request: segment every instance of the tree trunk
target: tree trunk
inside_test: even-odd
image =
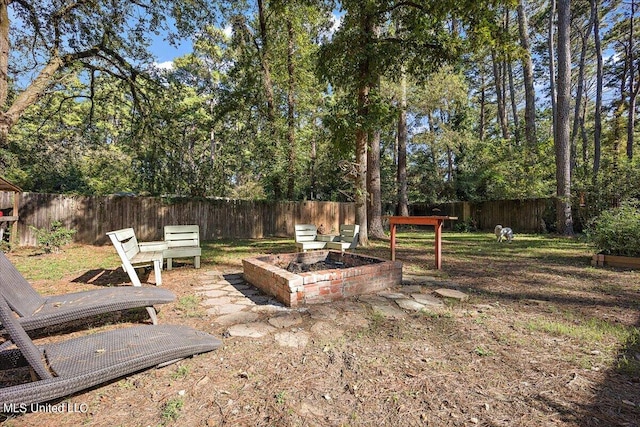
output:
[[[317,145],[316,138],[315,134],[311,137],[310,158],[310,164],[309,168],[310,180],[310,199],[313,200],[317,197],[317,182],[316,173],[317,151]]]
[[[8,66],[10,47],[9,32],[10,28],[10,24],[8,12],[8,3],[12,0],[0,0],[0,111],[5,111],[8,98],[9,81],[8,78]]]
[[[622,133],[625,126],[624,121],[624,116],[626,100],[627,78],[629,70],[629,55],[627,53],[619,80],[620,84],[619,90],[620,96],[618,100],[611,102],[614,108],[613,115],[613,120],[612,124],[613,128],[611,132],[612,138],[612,161],[611,163],[612,175],[617,178],[619,169],[620,153],[620,144],[623,137]]]
[[[397,172],[398,194],[398,202],[397,213],[401,216],[408,216],[407,174],[407,86],[406,75],[403,70],[401,82],[401,93],[399,117],[398,122],[397,139],[398,143],[397,152]]]
[[[601,42],[599,33],[600,25],[600,21],[599,0],[591,0],[591,8],[594,9],[594,44],[597,61],[596,70],[596,96],[594,118],[594,148],[593,171],[593,180],[595,181],[599,172],[601,156],[602,111],[603,74],[603,60]]]
[[[502,132],[502,136],[505,140],[509,139],[509,134],[508,123],[506,115],[506,110],[504,92],[502,81],[503,76],[501,75],[500,68],[501,63],[499,63],[495,50],[492,50],[492,59],[493,65],[494,81],[496,92],[498,121]]]
[[[635,68],[633,52],[634,52],[634,31],[635,9],[635,0],[631,0],[631,13],[628,43],[629,67],[629,96],[627,120],[627,142],[626,153],[629,160],[633,160],[633,149],[635,121],[636,100],[640,84],[635,87]]]
[[[550,93],[552,112],[552,133],[554,140],[557,139],[557,126],[556,121],[557,117],[556,106],[557,97],[556,90],[556,76],[555,53],[554,46],[555,42],[554,29],[554,20],[556,12],[556,0],[551,0],[550,5],[548,28],[548,47],[549,61],[550,83]]]
[[[269,169],[267,173],[273,187],[274,199],[281,199],[283,195],[283,187],[280,176],[275,171],[275,160],[279,145],[276,130],[276,125],[275,98],[271,74],[270,53],[270,41],[267,29],[267,24],[264,4],[264,0],[257,0],[258,9],[259,33],[261,44],[255,43],[259,58],[262,75],[262,83],[267,106],[267,124],[270,140],[266,155],[270,158]]]
[[[363,122],[358,128],[356,132],[356,147],[355,158],[356,166],[355,189],[355,217],[356,223],[360,225],[359,242],[361,246],[368,246],[368,231],[367,227],[368,223],[367,216],[367,172],[366,174],[368,135]],[[361,121],[366,119],[368,113],[369,97],[370,88],[366,83],[361,81],[361,85],[358,91],[358,100],[357,115]]]
[[[570,157],[570,115],[571,93],[571,63],[570,40],[570,0],[558,0],[558,63],[556,121],[557,129],[555,144],[556,156],[558,209],[559,231],[566,236],[574,235],[571,205],[571,180]]]
[[[524,51],[522,61],[525,95],[525,139],[529,151],[533,152],[536,148],[537,143],[536,128],[535,94],[533,66],[532,62],[528,28],[528,21],[525,8],[525,0],[520,0],[517,8],[519,27],[520,43]]]
[[[575,170],[576,165],[577,149],[576,140],[580,124],[582,108],[582,98],[584,90],[584,81],[586,57],[588,44],[588,39],[593,25],[594,17],[592,8],[590,15],[589,20],[584,31],[580,28],[581,49],[579,61],[576,95],[574,110],[573,124],[570,141],[572,152],[572,157],[571,161],[572,169]]]
[[[586,106],[587,102],[583,102],[583,109],[580,121],[580,129],[582,144],[582,175],[584,178],[588,177],[589,172],[588,167],[588,154],[589,142],[587,132],[585,125],[585,119],[587,112]]]
[[[369,129],[370,93],[374,80],[368,54],[361,58],[358,67],[358,80],[356,122],[357,121],[355,157],[356,168],[355,187],[355,221],[360,226],[359,241],[361,246],[368,246],[367,171],[367,151],[369,140]],[[362,10],[360,20],[360,30],[362,34],[361,47],[363,52],[369,52],[370,43],[375,37],[373,18]]]
[[[482,63],[480,71],[481,86],[480,107],[480,111],[478,135],[480,141],[484,141],[485,133],[486,111],[486,95],[485,70],[484,63]]]
[[[512,60],[510,52],[506,53],[505,69],[505,73],[508,79],[509,91],[509,95],[512,113],[514,129],[514,137],[516,145],[520,146],[520,128],[518,112],[516,100],[516,94],[513,75]],[[505,8],[504,17],[504,24],[505,32],[509,35],[510,16],[510,12],[508,8]]]
[[[289,153],[288,160],[287,200],[294,200],[294,195],[296,177],[295,170],[296,153],[295,134],[295,102],[294,93],[295,89],[294,60],[294,31],[290,15],[287,13],[287,29],[288,39],[287,60],[288,82],[288,92],[287,103],[288,107],[287,120],[287,133]]]
[[[369,223],[368,230],[368,235],[371,237],[381,239],[386,237],[382,225],[382,210],[381,187],[380,164],[380,132],[377,128],[370,139],[367,154],[367,182],[368,192],[370,197],[369,202],[368,219]]]
[[[509,89],[511,106],[513,116],[514,126],[514,137],[516,145],[520,145],[520,125],[517,106],[515,95],[515,88],[513,76],[512,63],[510,57],[507,64],[508,72]]]
[[[6,146],[8,138],[8,133],[27,108],[35,103],[45,92],[50,85],[56,72],[65,65],[63,59],[53,56],[47,65],[43,68],[39,74],[27,88],[19,94],[8,109],[0,112],[0,147]]]
[[[267,31],[267,27],[263,0],[257,0],[258,8],[261,48],[257,51],[259,52],[261,69],[263,76],[263,86],[267,103],[267,114],[269,122],[273,126],[275,122],[275,99],[273,86],[270,69],[269,52],[269,39]]]

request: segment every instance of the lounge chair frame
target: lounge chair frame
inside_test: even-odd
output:
[[[216,349],[221,345],[221,341],[210,335],[185,326],[165,325],[148,325],[131,327],[91,334],[39,347],[35,345],[13,314],[5,298],[0,297],[0,319],[10,340],[5,343],[15,344],[16,348],[2,344],[0,352],[0,369],[12,369],[29,366],[38,377],[36,381],[0,388],[0,407],[5,408],[44,402],[66,396],[111,380],[125,376],[153,366],[163,366],[169,362]]]
[[[173,302],[176,295],[167,289],[152,287],[115,286],[103,289],[99,289],[45,297],[41,296],[21,274],[2,252],[0,252],[0,294],[4,296],[10,306],[19,316],[19,322],[25,330],[32,330],[64,323],[101,314],[146,306],[153,324],[157,324],[157,316],[153,305]]]

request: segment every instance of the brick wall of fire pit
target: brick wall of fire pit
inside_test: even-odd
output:
[[[244,279],[266,293],[275,297],[285,305],[293,307],[303,304],[324,303],[356,295],[373,293],[402,283],[402,263],[373,257],[350,253],[342,253],[334,251],[311,251],[313,252],[269,255],[243,260]],[[343,264],[340,268],[335,268],[297,273],[290,272],[286,269],[291,263],[299,265],[310,265],[324,261],[333,266]]]

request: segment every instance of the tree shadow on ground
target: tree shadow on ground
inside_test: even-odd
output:
[[[86,272],[70,281],[73,283],[80,283],[106,287],[123,284],[127,284],[131,285],[131,281],[125,271],[120,267],[113,269],[94,269],[86,271]],[[146,268],[137,269],[138,275],[142,283],[148,282],[152,269]]]
[[[629,337],[618,352],[613,368],[608,370],[605,380],[595,386],[595,397],[590,408],[585,408],[584,413],[578,424],[582,426],[597,427],[605,425],[614,426],[623,426],[636,427],[640,425],[640,319],[636,325],[635,332],[631,333]]]
[[[425,288],[454,287],[484,300],[506,303],[510,308],[525,307],[529,311],[548,306],[550,313],[573,314],[584,322],[596,318],[614,324],[623,323],[628,334],[604,373],[577,366],[573,373],[568,372],[565,387],[591,395],[586,404],[571,400],[571,393],[553,394],[541,389],[527,396],[531,406],[538,407],[546,413],[550,411],[565,424],[585,426],[640,426],[640,300],[637,284],[637,272],[612,269],[596,269],[590,266],[589,248],[585,245],[583,250],[570,240],[554,238],[524,237],[510,245],[499,245],[482,235],[475,234],[469,235],[446,235],[443,241],[443,274],[447,277],[446,281],[424,281]],[[409,265],[423,264],[430,269],[433,258],[433,247],[428,236],[404,235],[401,241],[401,247],[396,253],[397,259]],[[517,278],[512,285],[510,278]]]

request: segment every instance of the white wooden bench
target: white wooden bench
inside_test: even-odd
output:
[[[324,249],[327,244],[327,240],[319,240],[316,226],[312,224],[295,224],[295,240],[296,250],[299,252],[306,252],[307,250],[320,249]]]
[[[344,224],[339,226],[340,232],[340,236],[336,240],[327,242],[326,248],[331,249],[339,250],[343,252],[347,249],[355,249],[357,246],[359,238],[359,225],[350,225]]]
[[[163,251],[166,247],[165,242],[144,242],[139,244],[132,228],[124,229],[113,231],[107,233],[111,240],[121,260],[123,269],[127,272],[133,285],[136,286],[142,286],[135,269],[142,267],[153,265],[155,277],[155,284],[159,287],[162,283],[161,272],[163,261]]]
[[[177,258],[194,257],[194,266],[196,269],[200,268],[201,251],[199,235],[199,225],[173,225],[164,227],[164,240],[167,244],[167,248],[163,252],[163,256],[166,260],[167,266],[167,270],[172,270],[172,258]]]

